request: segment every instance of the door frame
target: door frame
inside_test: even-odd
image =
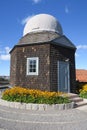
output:
[[[58,60],[58,65],[57,63],[58,72],[57,70],[58,79],[57,77],[58,81],[58,88],[57,86],[59,92],[60,87],[59,89],[60,84],[59,82],[60,70],[59,72],[60,66],[60,62],[64,63],[62,62],[67,63],[68,71],[68,89],[67,93],[70,93],[70,72],[69,61],[62,61]]]

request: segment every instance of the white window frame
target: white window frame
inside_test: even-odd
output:
[[[39,58],[37,57],[30,57],[32,58],[27,58],[27,73],[26,71],[27,75],[38,75],[39,73],[39,68],[38,70],[39,66]],[[36,62],[36,72],[31,72],[28,70],[30,70],[29,66],[30,62],[30,60],[35,60]]]

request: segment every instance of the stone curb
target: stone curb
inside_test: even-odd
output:
[[[73,109],[75,105],[75,103],[73,102],[65,104],[51,104],[53,105],[45,104],[36,104],[30,103],[26,104],[26,103],[15,102],[11,102],[0,99],[0,105],[5,106],[11,108],[23,109],[30,110],[45,110],[43,111],[48,110],[62,110]]]

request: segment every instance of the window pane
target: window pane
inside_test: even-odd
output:
[[[36,68],[36,65],[33,65],[33,68]]]
[[[34,66],[30,65],[30,69]]]
[[[32,69],[29,69],[29,72],[33,72]]]
[[[36,65],[36,61],[32,60],[32,65]]]
[[[29,60],[30,64],[32,64],[32,60]]]
[[[36,72],[36,69],[33,69],[33,72]]]
[[[33,60],[33,63],[36,64],[36,60]]]

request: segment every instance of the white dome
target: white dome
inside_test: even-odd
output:
[[[29,19],[24,28],[23,35],[26,35],[28,33],[35,32],[50,31],[58,33],[61,35],[63,34],[61,25],[60,24],[55,17],[52,16],[47,14],[38,14],[40,15],[36,15],[30,19]]]

